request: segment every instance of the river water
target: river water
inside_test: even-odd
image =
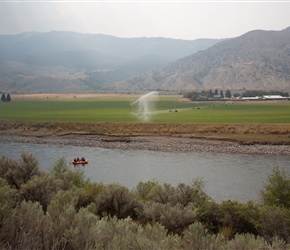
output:
[[[106,184],[113,183],[118,183],[131,189],[135,187],[141,181],[155,180],[161,183],[169,183],[175,186],[181,183],[190,184],[194,178],[202,178],[205,184],[205,189],[208,195],[212,197],[215,201],[228,200],[237,200],[243,202],[250,200],[257,200],[267,178],[271,172],[273,167],[277,166],[284,169],[288,173],[290,173],[290,156],[279,156],[236,154],[214,153],[184,153],[160,152],[133,150],[122,150],[87,147],[63,146],[43,144],[9,143],[0,143],[0,156],[7,156],[15,160],[19,160],[22,151],[31,153],[37,158],[41,169],[49,169],[60,157],[64,157],[67,161],[71,168],[75,168],[70,162],[75,157],[86,157],[90,162],[83,167],[86,176],[92,181]]]

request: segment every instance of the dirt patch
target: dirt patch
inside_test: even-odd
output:
[[[71,93],[62,94],[54,93],[37,93],[33,94],[13,94],[12,98],[16,100],[27,100],[48,99],[83,99],[94,98],[92,99],[100,98],[104,99],[109,98],[138,98],[143,95],[141,94],[124,94],[112,93],[108,94],[104,93],[79,93],[81,94]],[[160,95],[158,96],[169,97],[177,97],[175,98],[181,97],[178,95]]]
[[[97,98],[116,98],[125,97],[123,98],[130,97],[136,97],[139,95],[123,94],[108,94],[90,93],[80,94],[70,93],[64,94],[42,93],[44,94],[41,93],[37,94],[15,94],[13,95],[13,99],[20,100],[31,99],[29,100],[38,99],[74,99],[79,98],[77,99]]]

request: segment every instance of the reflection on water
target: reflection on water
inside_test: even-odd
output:
[[[15,143],[0,143],[0,156],[7,156],[16,160],[20,159],[21,151],[31,152],[39,161],[40,168],[45,169],[49,169],[60,157],[64,157],[69,164],[74,157],[83,156],[89,160],[89,164],[83,167],[87,177],[96,182],[102,182],[105,184],[114,183],[118,183],[131,189],[137,185],[139,181],[146,181],[155,179],[161,183],[170,183],[175,186],[180,183],[190,184],[194,178],[202,178],[205,183],[206,192],[216,201],[232,199],[241,201],[256,200],[258,195],[273,167],[278,166],[285,169],[286,172],[290,173],[289,156],[275,156],[255,155],[204,153],[177,153],[124,150],[118,150],[88,147],[59,146],[55,145]],[[69,165],[74,168],[73,164]]]

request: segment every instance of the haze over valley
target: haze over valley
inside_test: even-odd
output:
[[[59,31],[43,32],[28,32],[15,35],[0,35],[0,91],[14,93],[35,93],[44,92],[61,93],[110,91],[123,92],[156,90],[167,91],[184,91],[218,89],[242,90],[249,89],[290,91],[290,27],[279,31],[254,30],[235,38],[219,39],[205,39],[187,40],[164,38],[122,38],[106,35]]]

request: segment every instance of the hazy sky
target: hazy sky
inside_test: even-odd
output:
[[[29,31],[47,32],[52,30],[65,31],[74,31],[82,33],[105,34],[120,37],[161,37],[191,40],[199,38],[226,38],[239,36],[249,31],[257,29],[270,30],[281,30],[290,26],[290,1],[181,1],[120,1],[44,1],[40,0],[30,1],[21,0],[15,1],[11,0],[7,1],[0,0],[0,34],[16,34]]]

